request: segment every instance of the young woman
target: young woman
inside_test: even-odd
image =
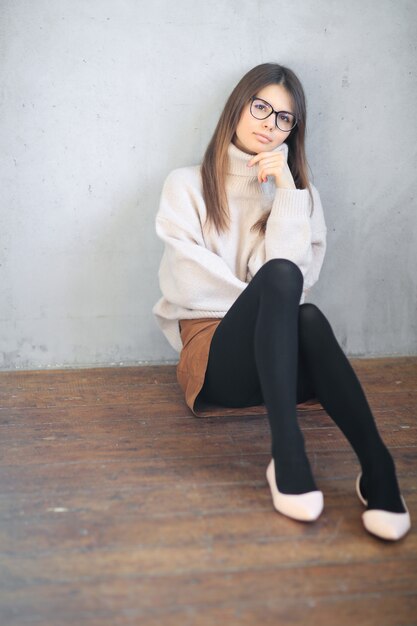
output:
[[[319,193],[308,177],[305,151],[306,109],[303,87],[293,71],[272,62],[253,67],[236,85],[226,103],[201,165],[178,168],[170,172],[164,184],[155,229],[166,246],[158,275],[163,296],[152,309],[159,324],[172,346],[180,353],[177,376],[189,407],[197,415],[197,400],[228,407],[242,407],[265,403],[271,432],[271,459],[266,472],[275,509],[296,520],[316,520],[323,508],[323,494],[317,488],[305,450],[303,435],[297,421],[296,404],[316,397],[347,438],[358,457],[362,469],[356,482],[357,495],[367,508],[362,517],[365,528],[378,537],[397,541],[410,529],[410,517],[398,485],[393,459],[379,434],[366,397],[324,314],[313,304],[304,302],[306,293],[318,279],[326,247],[326,227]]]

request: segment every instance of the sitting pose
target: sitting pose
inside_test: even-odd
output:
[[[307,521],[318,519],[323,507],[323,493],[317,489],[297,419],[296,404],[316,398],[348,439],[362,467],[356,482],[357,495],[367,508],[362,517],[365,528],[378,537],[393,540],[401,539],[410,528],[410,516],[399,488],[392,456],[381,438],[363,390],[326,317],[316,305],[304,302],[306,293],[318,279],[326,249],[326,227],[319,192],[308,179],[305,149],[306,109],[303,87],[293,71],[272,62],[253,67],[240,81],[229,96],[201,165],[177,168],[170,172],[164,184],[155,229],[165,245],[159,273],[162,296],[152,310],[169,343],[180,353],[177,376],[189,407],[197,415],[197,400],[232,408],[265,404],[271,433],[271,458],[266,473],[275,509],[293,519]]]

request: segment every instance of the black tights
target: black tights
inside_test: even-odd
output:
[[[243,407],[265,402],[272,437],[271,454],[274,459],[277,485],[281,492],[296,494],[317,489],[304,446],[304,439],[297,421],[296,404],[311,398],[316,397],[347,438],[357,455],[363,472],[361,487],[364,495],[368,500],[368,507],[400,512],[404,511],[400,496],[393,460],[379,434],[369,406],[357,377],[336,339],[329,323],[318,307],[310,303],[299,305],[303,284],[303,276],[297,265],[287,259],[274,259],[264,264],[224,317],[213,335],[204,385],[200,394],[206,401],[230,407]]]

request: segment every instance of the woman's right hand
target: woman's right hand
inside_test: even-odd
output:
[[[277,188],[290,189],[296,189],[295,183],[288,165],[285,154],[281,151],[273,151],[269,152],[263,152],[259,153],[250,159],[247,166],[251,167],[257,163],[259,164],[258,177],[259,182],[267,182],[267,176],[270,175],[275,178],[275,184]]]

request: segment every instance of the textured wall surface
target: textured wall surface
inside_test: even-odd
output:
[[[293,68],[305,87],[308,109],[307,150],[313,182],[320,191],[328,228],[328,249],[320,280],[308,298],[323,309],[348,355],[417,355],[416,300],[417,235],[416,198],[416,46],[417,3],[412,0],[352,1],[323,0],[284,2],[273,0],[229,0],[224,2],[109,0],[1,0],[0,5],[0,143],[1,147],[0,280],[0,370],[173,361],[177,358],[154,321],[151,309],[160,294],[156,275],[163,247],[154,233],[154,219],[164,178],[175,167],[199,163],[228,95],[245,71],[262,62],[278,62]]]

